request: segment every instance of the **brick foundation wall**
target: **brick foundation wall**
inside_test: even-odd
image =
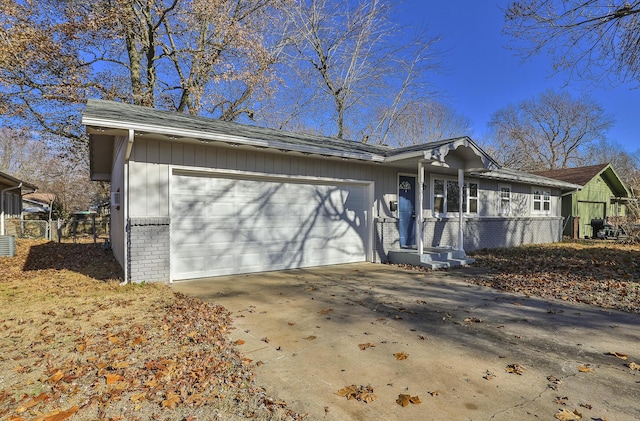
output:
[[[129,223],[128,237],[129,271],[129,281],[134,282],[168,282],[170,277],[170,218],[157,218],[130,218]]]
[[[379,263],[388,263],[388,250],[400,249],[398,223],[397,218],[377,218],[375,222],[375,239],[374,262]]]
[[[551,217],[548,218],[465,218],[464,233],[464,250],[469,251],[482,248],[512,247],[527,244],[536,244],[557,242],[562,239],[562,231],[563,217]],[[436,219],[430,218],[425,220],[424,237],[426,246],[436,247],[441,246],[449,246],[456,247],[458,238],[458,218],[452,218]]]

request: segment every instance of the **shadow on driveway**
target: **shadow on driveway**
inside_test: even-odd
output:
[[[640,363],[640,316],[554,300],[544,300],[502,292],[464,282],[471,269],[477,277],[477,268],[425,273],[376,264],[354,264],[190,281],[173,284],[173,290],[224,305],[236,316],[234,338],[246,341],[239,347],[256,365],[257,381],[273,396],[279,396],[297,412],[309,414],[309,419],[476,420],[551,419],[561,409],[578,410],[587,419],[640,420],[640,374],[624,365],[632,361]],[[369,404],[336,396],[338,390],[351,384],[372,386],[377,399]],[[399,394],[418,395],[423,404],[402,407],[395,403]],[[507,367],[513,363],[524,367],[522,374],[507,373]],[[628,361],[617,358],[608,352],[628,353]],[[407,359],[397,359],[395,355],[407,354]]]

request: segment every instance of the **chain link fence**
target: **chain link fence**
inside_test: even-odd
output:
[[[89,237],[101,242],[109,238],[109,216],[100,217],[89,215],[87,216],[74,217],[64,220],[60,219],[51,221],[31,219],[21,219],[9,218],[5,219],[5,229],[6,235],[13,236],[20,238],[41,239],[55,241],[60,241],[63,239],[76,239],[80,237]]]
[[[6,235],[13,236],[20,238],[41,239],[46,239],[51,240],[51,225],[48,221],[40,220],[5,219],[5,229]]]

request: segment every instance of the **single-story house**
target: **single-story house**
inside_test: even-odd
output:
[[[581,185],[580,189],[562,197],[562,215],[565,219],[564,235],[570,236],[574,238],[595,237],[597,233],[593,232],[591,221],[595,219],[607,220],[607,218],[625,216],[627,203],[632,197],[631,191],[609,163],[595,165],[536,172],[536,174],[566,182]]]
[[[502,168],[467,136],[397,149],[313,135],[292,133],[100,100],[89,100],[82,118],[90,138],[91,179],[111,182],[111,246],[129,281],[168,281],[233,274],[365,261],[388,262],[393,252],[405,252],[423,259],[434,248],[454,251],[454,257],[465,258],[465,250],[560,241],[563,223],[560,211],[561,196],[578,188],[575,184]]]
[[[25,182],[5,173],[0,172],[0,235],[6,235],[5,222],[5,218],[20,218],[22,211],[22,194],[29,192],[35,192],[37,187],[29,183]]]

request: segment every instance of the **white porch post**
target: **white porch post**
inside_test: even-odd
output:
[[[464,211],[463,203],[464,195],[464,169],[458,169],[458,174],[459,196],[459,218],[458,241],[458,245],[457,249],[464,252],[463,233],[464,232],[463,227],[464,217],[463,219]]]
[[[424,191],[424,170],[423,163],[420,161],[418,164],[418,177],[417,188],[418,192],[416,208],[417,213],[416,224],[416,242],[418,250],[419,257],[421,258],[423,254],[424,245],[423,232],[423,213]]]

